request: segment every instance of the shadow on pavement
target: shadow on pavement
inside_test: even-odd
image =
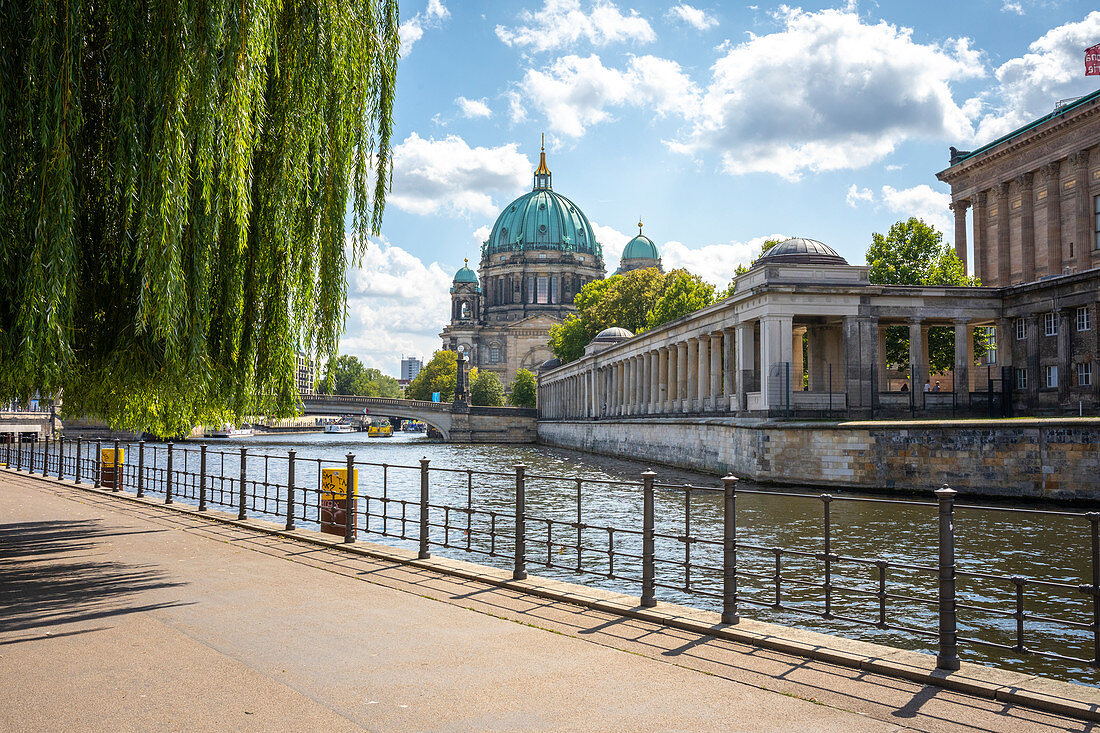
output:
[[[0,529],[0,632],[10,632],[102,618],[187,604],[177,601],[136,604],[139,594],[184,585],[166,580],[165,574],[151,566],[140,566],[114,562],[100,562],[89,558],[98,545],[116,536],[135,533],[102,526],[99,521],[67,521],[60,520],[1,524]]]

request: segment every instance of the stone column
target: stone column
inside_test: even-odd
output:
[[[1070,372],[1072,368],[1072,335],[1075,328],[1074,318],[1075,314],[1075,308],[1062,308],[1057,311],[1058,325],[1057,347],[1058,353],[1058,389],[1060,402],[1068,399],[1071,378]]]
[[[760,320],[761,327],[760,344],[761,361],[760,368],[761,385],[760,389],[763,407],[768,409],[785,407],[790,396],[784,392],[789,386],[786,369],[783,365],[790,365],[792,358],[792,316],[762,316]]]
[[[608,409],[609,416],[618,416],[618,408],[620,403],[619,394],[619,389],[621,380],[620,373],[620,364],[617,361],[610,366],[610,393]]]
[[[955,241],[954,246],[956,254],[962,262],[964,266],[964,273],[967,272],[967,228],[966,213],[967,209],[970,205],[970,201],[965,198],[949,203],[949,207],[954,214],[955,236]]]
[[[660,359],[660,354],[658,350],[649,351],[650,369],[650,389],[649,414],[654,414],[660,412],[663,398],[662,391],[660,383],[663,372]]]
[[[698,369],[698,339],[692,338],[685,343],[686,353],[687,372],[685,382],[685,390],[684,411],[694,411],[698,397],[699,376]]]
[[[1061,213],[1061,164],[1059,160],[1045,165],[1040,169],[1043,175],[1046,194],[1045,199],[1047,217],[1045,234],[1047,251],[1047,263],[1046,276],[1060,275],[1062,270]]]
[[[791,390],[795,392],[803,391],[803,380],[805,365],[804,365],[803,342],[807,329],[804,325],[792,330]]]
[[[698,373],[697,390],[698,388],[697,409],[701,411],[706,410],[711,397],[710,388],[710,360],[709,355],[710,339],[709,335],[705,334],[698,337],[698,355],[697,359]]]
[[[1010,185],[1005,181],[993,187],[997,200],[996,204],[998,209],[997,220],[997,280],[994,284],[998,286],[1008,286],[1011,282],[1010,233]]]
[[[690,409],[690,403],[691,395],[688,388],[691,369],[688,356],[689,352],[689,345],[687,341],[683,341],[676,344],[677,352],[677,410],[682,412]]]
[[[722,331],[723,339],[723,411],[731,410],[731,398],[735,392],[736,374],[736,369],[734,351],[734,329],[727,328]]]
[[[874,405],[875,396],[871,388],[871,377],[873,357],[878,341],[877,335],[878,321],[877,317],[845,316],[842,325],[842,337],[845,363],[843,367],[844,371],[846,400],[849,408],[857,413],[868,413]]]
[[[1090,191],[1089,167],[1090,159],[1090,150],[1086,149],[1070,155],[1070,159],[1074,173],[1074,212],[1075,228],[1074,263],[1076,272],[1083,272],[1091,268],[1095,219]],[[1059,384],[1061,390],[1062,380],[1059,374]]]
[[[669,392],[670,379],[669,378],[669,351],[668,347],[660,347],[658,350],[658,386],[657,407],[656,412],[660,413],[668,410]]]
[[[721,409],[722,373],[722,349],[723,333],[719,331],[711,334],[709,342],[710,356],[710,366],[709,370],[710,384],[709,392],[710,396],[709,409],[714,410]]]
[[[754,326],[752,322],[742,322],[735,327],[736,346],[735,351],[737,385],[736,383],[737,404],[736,409],[742,411],[747,410],[747,394],[755,383],[754,376],[754,354],[755,350],[754,337]]]
[[[987,195],[984,191],[976,194],[973,200],[973,249],[975,254],[974,275],[984,281],[989,278],[989,257],[986,227],[987,217]]]
[[[1021,194],[1021,246],[1022,268],[1022,281],[1026,283],[1035,280],[1035,245],[1033,177],[1032,173],[1024,173],[1015,179],[1016,185]]]
[[[909,354],[911,381],[910,389],[918,396],[923,390],[924,385],[928,378],[927,351],[924,341],[926,329],[918,318],[909,322]],[[916,404],[921,405],[923,400],[918,399]]]
[[[888,379],[886,337],[886,333],[889,326],[880,324],[877,330],[877,338],[875,362],[875,366],[877,370],[877,390],[880,392],[887,391],[888,385]]]
[[[964,319],[955,320],[954,327],[955,357],[954,362],[954,389],[956,402],[961,407],[969,406],[970,381],[969,377],[970,367],[973,362],[973,333],[968,321]]]
[[[668,373],[667,377],[668,403],[666,407],[666,412],[677,412],[679,408],[679,402],[682,393],[680,387],[679,348],[679,344],[674,344],[668,347]]]

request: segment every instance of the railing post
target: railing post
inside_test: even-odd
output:
[[[525,515],[526,511],[525,490],[525,477],[526,465],[519,464],[515,466],[516,475],[515,496],[515,536],[513,580],[523,580],[527,578],[526,566]]]
[[[78,435],[76,441],[76,454],[74,471],[75,475],[74,482],[79,485],[81,482],[82,445],[83,437],[82,435]]]
[[[240,447],[240,469],[238,499],[239,504],[238,513],[238,520],[245,520],[247,517],[246,507],[247,495],[246,487],[247,479],[247,447]]]
[[[16,451],[16,471],[22,470],[22,456],[23,452],[22,447],[22,435],[20,432],[17,436],[16,443],[17,446]]]
[[[173,453],[174,445],[170,440],[167,445],[165,483],[165,504],[173,504],[172,488],[173,470]]]
[[[345,536],[344,541],[349,544],[355,542],[355,515],[357,502],[356,497],[356,488],[354,478],[354,454],[348,453],[346,457],[345,513]]]
[[[428,506],[429,500],[429,459],[423,456],[420,460],[421,471],[420,476],[420,509],[419,532],[419,544],[418,559],[426,559],[430,557],[429,542],[429,510]]]
[[[114,476],[113,491],[117,492],[121,491],[122,475],[122,468],[120,458],[120,442],[117,438],[114,442]]]
[[[46,434],[44,440],[42,472],[42,476],[45,477],[48,475],[48,461],[50,449],[50,438],[48,434]]]
[[[200,445],[199,497],[199,502],[198,511],[207,511],[207,506],[206,478],[207,470],[207,445],[204,443]]]
[[[960,666],[957,645],[956,580],[953,516],[953,503],[957,492],[946,485],[934,492],[938,500],[939,536],[939,650],[937,656],[937,668],[944,670],[958,670]]]
[[[724,530],[723,535],[723,606],[721,622],[725,624],[736,624],[739,620],[737,605],[736,554],[736,486],[739,478],[728,475],[722,478],[724,496],[723,507]]]
[[[96,444],[96,449],[94,461],[94,488],[99,489],[101,486],[102,470],[102,443],[101,439],[97,439]]]
[[[63,480],[64,474],[64,440],[63,435],[57,438],[58,455],[57,478],[59,480]]]
[[[144,457],[145,441],[143,439],[139,441],[138,468],[137,473],[137,497],[142,498],[144,495]]]
[[[654,493],[655,472],[646,470],[642,475],[643,479],[643,522],[642,545],[642,582],[641,607],[652,607],[656,605],[655,586]]]
[[[289,449],[288,455],[287,490],[287,504],[285,530],[290,531],[295,530],[295,520],[294,522],[295,506],[294,486],[295,484],[295,463],[296,451]],[[203,448],[203,464],[205,467],[205,445]]]

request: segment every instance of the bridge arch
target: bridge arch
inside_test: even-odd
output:
[[[422,421],[439,431],[445,441],[451,440],[452,416],[451,404],[413,400],[367,397],[348,395],[307,395],[302,397],[303,415],[362,415],[365,408],[370,412],[366,414]]]

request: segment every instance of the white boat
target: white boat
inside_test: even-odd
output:
[[[252,426],[246,423],[239,428],[227,423],[211,432],[208,437],[215,438],[229,438],[250,437],[254,435],[254,430]]]
[[[327,433],[336,434],[351,433],[355,432],[355,428],[351,425],[346,423],[332,423],[325,425],[323,433]]]

